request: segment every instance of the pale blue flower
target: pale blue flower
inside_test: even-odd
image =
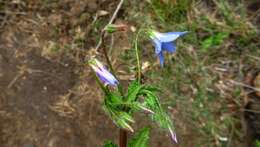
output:
[[[104,65],[96,59],[91,59],[89,62],[90,65],[96,74],[102,82],[106,85],[108,85],[115,86],[119,84],[118,80],[108,71]]]
[[[176,39],[183,35],[187,33],[188,32],[174,32],[160,33],[153,30],[149,32],[149,36],[152,40],[154,44],[155,48],[155,53],[159,58],[161,67],[162,66],[163,66],[164,61],[164,57],[163,52],[166,51],[172,53],[174,53],[176,50],[176,46],[174,42]]]

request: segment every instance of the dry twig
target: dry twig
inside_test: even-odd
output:
[[[120,9],[121,8],[124,1],[125,0],[120,0],[120,1],[117,6],[117,7],[112,16],[109,22],[108,23],[101,32],[100,39],[96,47],[95,48],[96,51],[99,49],[103,42],[104,37],[107,35],[105,31],[104,30],[108,25],[112,24],[116,17]]]
[[[230,80],[230,82],[236,85],[242,86],[248,88],[249,88],[258,92],[260,92],[260,89],[258,88],[256,88],[246,84],[232,80]]]

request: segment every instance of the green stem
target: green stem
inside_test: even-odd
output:
[[[108,56],[107,50],[106,50],[105,46],[102,46],[103,53],[105,57],[107,63],[109,67],[109,68],[114,75],[115,75],[115,73],[110,60]]]
[[[93,70],[92,70],[95,77],[95,79],[98,84],[101,88],[105,94],[108,94],[109,92],[107,88],[103,85]]]
[[[108,63],[109,68],[114,76],[115,76],[115,78],[119,80],[117,76],[116,75],[111,62],[110,60],[105,46],[102,44],[102,47],[103,53],[106,59],[107,65]],[[120,83],[119,81],[118,89],[122,97],[124,97],[123,87]],[[103,40],[103,35],[101,39]]]
[[[135,41],[135,52],[137,63],[137,80],[139,84],[141,81],[141,66],[139,52],[138,46],[138,42],[139,34],[140,34],[142,30],[139,30],[139,31],[136,36]]]

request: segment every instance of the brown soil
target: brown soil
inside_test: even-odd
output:
[[[98,2],[94,0],[86,2],[76,2],[67,0],[58,2],[53,2],[29,1],[15,2],[0,1],[1,5],[7,13],[0,14],[5,19],[1,21],[0,38],[0,130],[0,147],[85,147],[102,146],[104,139],[114,139],[118,134],[111,131],[116,129],[110,120],[106,117],[98,100],[93,100],[90,94],[81,95],[71,92],[81,83],[80,74],[80,70],[85,67],[78,66],[76,58],[70,56],[62,51],[53,53],[48,50],[49,41],[61,43],[60,49],[65,44],[70,44],[72,39],[71,35],[69,31],[81,25],[86,25],[84,32],[88,32],[88,25],[92,21],[90,16],[98,10]]]

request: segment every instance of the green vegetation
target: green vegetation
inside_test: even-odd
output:
[[[257,140],[256,143],[256,147],[260,147],[260,141]]]
[[[130,141],[128,145],[128,147],[147,147],[149,139],[150,128],[146,127],[142,129],[141,129],[136,136],[133,137]]]
[[[177,42],[177,51],[176,55],[167,57],[165,69],[149,70],[144,74],[151,79],[155,79],[151,83],[159,86],[165,92],[159,96],[164,98],[164,107],[169,107],[177,111],[173,116],[177,126],[177,132],[185,132],[185,127],[193,130],[193,136],[196,136],[193,141],[196,146],[231,146],[239,143],[239,137],[241,140],[242,135],[240,125],[239,109],[242,105],[241,88],[231,83],[231,80],[242,81],[242,79],[245,69],[238,67],[248,65],[253,66],[260,62],[253,57],[259,57],[260,53],[259,46],[259,34],[257,37],[257,30],[255,25],[251,23],[250,19],[247,15],[244,4],[241,0],[234,3],[223,0],[213,0],[208,6],[205,2],[188,0],[162,1],[153,0],[146,2],[150,7],[148,8],[144,7],[135,8],[146,12],[138,12],[138,15],[128,18],[142,27],[146,26],[158,28],[162,31],[189,31],[189,34],[185,36],[183,40]],[[152,56],[145,56],[146,60],[151,63],[156,58],[153,56],[153,48],[143,41],[141,47],[147,49],[142,52],[148,52]],[[128,58],[133,55],[132,48],[122,56]],[[150,69],[158,68],[158,65],[151,65]],[[182,128],[178,128],[178,124],[182,124]],[[145,23],[141,20],[147,20]]]

